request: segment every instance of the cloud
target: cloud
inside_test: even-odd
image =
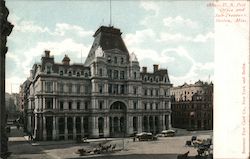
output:
[[[154,2],[150,1],[141,1],[140,6],[141,7],[147,11],[153,11],[155,14],[156,15],[160,14],[159,13],[159,11],[160,7]]]
[[[175,43],[180,42],[199,42],[203,43],[208,41],[209,40],[214,38],[214,34],[213,32],[209,32],[205,34],[199,34],[195,36],[189,36],[179,33],[175,33],[161,32],[158,41],[161,42]]]
[[[20,83],[21,85],[25,80],[25,78],[21,78],[16,76],[12,76],[14,77],[6,78],[6,82],[5,86],[6,92],[12,93],[17,92],[19,92]]]
[[[171,43],[179,42],[183,42],[192,41],[192,37],[186,36],[180,33],[174,33],[176,34],[171,33],[164,32],[160,33],[160,37],[159,41],[162,42],[173,42]]]
[[[88,31],[81,27],[77,25],[73,25],[65,23],[58,23],[57,22],[56,27],[53,33],[51,33],[57,35],[61,36],[65,36],[66,33],[69,32],[77,35],[81,37],[90,37],[90,35],[91,35],[95,32],[91,31]]]
[[[203,34],[199,34],[192,40],[195,42],[205,42],[209,39],[213,39],[214,37],[214,33],[212,32],[208,32],[208,33],[204,35]]]
[[[67,54],[71,59],[71,63],[80,63],[81,61],[81,51],[83,57],[87,56],[90,46],[87,46],[81,43],[76,42],[72,39],[68,38],[63,40],[54,42],[54,41],[43,42],[39,42],[33,47],[26,50],[20,50],[15,52],[15,54],[11,52],[10,51],[7,55],[6,63],[7,61],[8,73],[7,78],[10,79],[9,81],[14,81],[16,80],[11,80],[20,77],[28,77],[29,75],[30,70],[32,67],[34,63],[39,62],[44,50],[47,49],[51,51],[51,56],[52,54],[55,58],[55,62],[61,62],[61,61],[64,56],[64,54]]]
[[[145,66],[148,67],[148,72],[153,71],[153,69],[152,65],[155,64],[159,64],[161,69],[162,68],[167,68],[168,70],[171,82],[176,85],[180,85],[186,82],[192,83],[199,80],[208,81],[208,77],[210,76],[210,80],[213,79],[214,62],[209,62],[205,63],[197,62],[194,59],[186,49],[181,46],[179,46],[175,48],[169,48],[165,49],[160,52],[156,52],[155,50],[151,49],[146,49],[138,47],[132,47],[131,50],[133,50],[138,58],[141,67]]]
[[[200,26],[199,25],[197,22],[193,21],[190,19],[184,19],[184,18],[180,16],[175,16],[177,17],[167,17],[163,19],[163,24],[168,27],[172,27],[179,26],[187,27],[189,28],[196,29]]]
[[[154,31],[151,29],[143,29],[145,30],[140,30],[135,32],[135,34],[126,34],[124,40],[126,44],[126,45],[130,46],[128,45],[133,45],[142,44],[140,43],[145,42],[146,39],[151,39],[156,37],[154,36],[156,36]]]
[[[49,32],[49,29],[46,27],[42,27],[36,24],[32,21],[22,21],[20,22],[19,22],[15,25],[14,30],[14,31],[21,32],[26,32],[31,33],[29,32],[36,33],[40,33]]]
[[[160,6],[156,3],[151,1],[141,1],[140,6],[142,8],[146,11],[153,11],[154,14],[145,15],[145,16],[139,23],[142,25],[147,26],[151,24],[152,22],[152,20],[156,19],[156,18],[159,14],[160,10]]]

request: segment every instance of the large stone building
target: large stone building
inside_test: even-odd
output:
[[[170,91],[171,96],[172,120],[172,126],[176,128],[182,128],[190,130],[204,130],[213,129],[213,85],[214,84],[200,81],[198,81],[193,84],[186,84],[186,83],[180,86],[176,87],[172,87]]]
[[[94,41],[84,64],[70,64],[70,58],[66,54],[61,63],[56,63],[50,51],[45,51],[45,55],[41,59],[41,63],[34,64],[29,78],[30,82],[28,86],[29,90],[28,94],[27,127],[28,131],[32,132],[34,136],[37,140],[47,140],[74,139],[79,136],[86,136],[95,138],[102,137],[115,137],[122,136],[144,131],[148,132],[157,133],[163,130],[171,127],[171,116],[170,89],[171,85],[169,79],[167,69],[159,69],[158,65],[154,65],[154,72],[148,72],[145,66],[141,73],[139,63],[134,52],[130,55],[121,37],[121,33],[119,29],[112,27],[101,26],[94,34]]]

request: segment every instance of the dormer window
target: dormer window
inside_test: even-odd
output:
[[[101,67],[99,70],[99,74],[101,77],[103,73],[101,72],[103,72]]]
[[[108,62],[111,63],[111,58],[112,57],[108,56]]]
[[[125,63],[124,62],[124,59],[122,57],[121,59],[121,64]]]
[[[80,72],[77,72],[77,77],[80,77]]]
[[[61,69],[60,74],[60,76],[63,76],[63,71]]]
[[[88,73],[85,73],[84,76],[87,77],[88,77]]]
[[[136,79],[136,72],[134,72],[134,79]]]
[[[69,76],[72,76],[72,72],[70,70],[68,73]]]
[[[46,72],[47,74],[51,74],[51,66],[47,66],[46,68]]]

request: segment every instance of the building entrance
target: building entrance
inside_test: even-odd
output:
[[[114,102],[110,107],[110,115],[109,119],[110,131],[110,136],[115,137],[121,137],[126,135],[127,125],[127,119],[126,114],[127,116],[127,110],[126,106],[123,102],[117,101],[118,102]]]

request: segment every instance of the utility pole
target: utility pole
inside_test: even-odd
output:
[[[13,25],[12,24],[8,22],[7,18],[9,14],[9,12],[5,5],[5,1],[4,0],[0,0],[0,35],[1,39],[0,46],[0,123],[1,127],[0,136],[0,152],[1,158],[6,159],[10,154],[8,151],[8,138],[6,132],[6,125],[7,121],[5,103],[5,56],[6,58],[5,54],[7,53],[8,49],[8,47],[6,47],[7,40],[7,36],[9,36],[12,31],[13,27]]]

